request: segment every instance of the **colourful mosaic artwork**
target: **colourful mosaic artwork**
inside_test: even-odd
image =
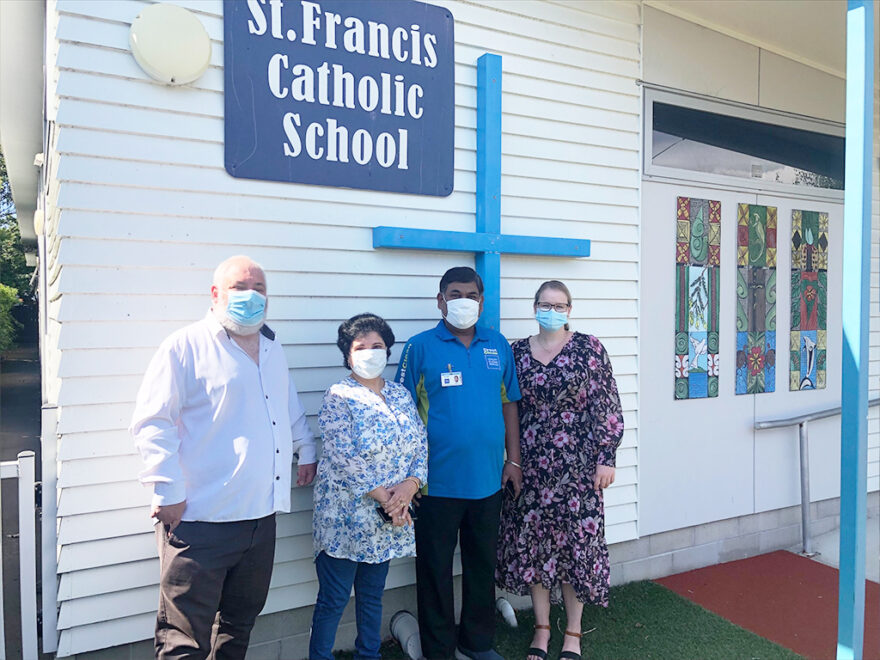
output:
[[[790,391],[822,389],[826,386],[828,227],[828,214],[813,211],[793,210],[792,215],[791,250],[792,257],[791,280],[790,383]]]
[[[719,347],[718,319],[719,313],[720,230],[721,208],[719,201],[678,197],[676,215],[676,279],[674,399],[718,397]]]
[[[753,394],[775,391],[776,335],[776,262],[777,240],[777,208],[758,205],[739,204],[737,218],[737,264],[736,365],[735,388],[736,394]]]

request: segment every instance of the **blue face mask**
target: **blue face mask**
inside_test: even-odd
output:
[[[553,331],[558,330],[568,323],[568,315],[551,309],[546,311],[538,310],[535,316],[536,320],[541,327]]]
[[[263,323],[266,303],[266,297],[254,290],[229,290],[226,311],[227,317],[239,325],[246,327],[254,327]]]

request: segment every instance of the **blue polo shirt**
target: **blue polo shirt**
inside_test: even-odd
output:
[[[500,488],[505,449],[505,428],[501,404],[520,400],[520,395],[512,350],[504,336],[495,331],[477,326],[473,340],[468,348],[450,332],[442,319],[436,327],[413,337],[404,348],[395,379],[407,388],[413,397],[428,434],[428,495],[469,499],[481,499],[496,493]],[[460,374],[461,386],[443,386],[443,374]],[[448,376],[445,380],[455,382],[455,376]]]

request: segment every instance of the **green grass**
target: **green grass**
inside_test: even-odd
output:
[[[643,581],[616,587],[611,590],[609,608],[585,607],[582,645],[584,660],[794,660],[801,656],[733,624],[653,582]],[[518,628],[512,629],[498,617],[496,649],[506,660],[525,660],[534,622],[532,611],[517,611]],[[547,660],[555,660],[561,649],[561,640],[565,622],[563,609],[554,606],[551,615],[552,636]],[[396,642],[389,641],[382,647],[383,658],[405,658]],[[351,653],[341,653],[336,656],[341,660],[353,658]]]

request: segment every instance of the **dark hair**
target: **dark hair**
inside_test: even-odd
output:
[[[539,301],[541,293],[546,289],[553,289],[562,292],[566,297],[570,307],[572,303],[572,296],[567,286],[559,280],[551,280],[543,282],[536,292],[534,302],[536,305]],[[567,322],[564,327],[565,330],[569,330],[570,326]]]
[[[391,354],[390,349],[395,342],[394,334],[387,322],[377,315],[369,313],[363,313],[354,316],[340,324],[338,331],[337,345],[343,356],[343,366],[351,368],[348,358],[353,344],[357,338],[374,331],[380,335],[386,346],[388,358]]]
[[[466,283],[475,282],[477,286],[479,294],[482,295],[484,291],[484,286],[481,278],[477,272],[472,268],[468,267],[452,267],[442,276],[439,287],[439,293],[444,294],[449,285],[454,282]]]

